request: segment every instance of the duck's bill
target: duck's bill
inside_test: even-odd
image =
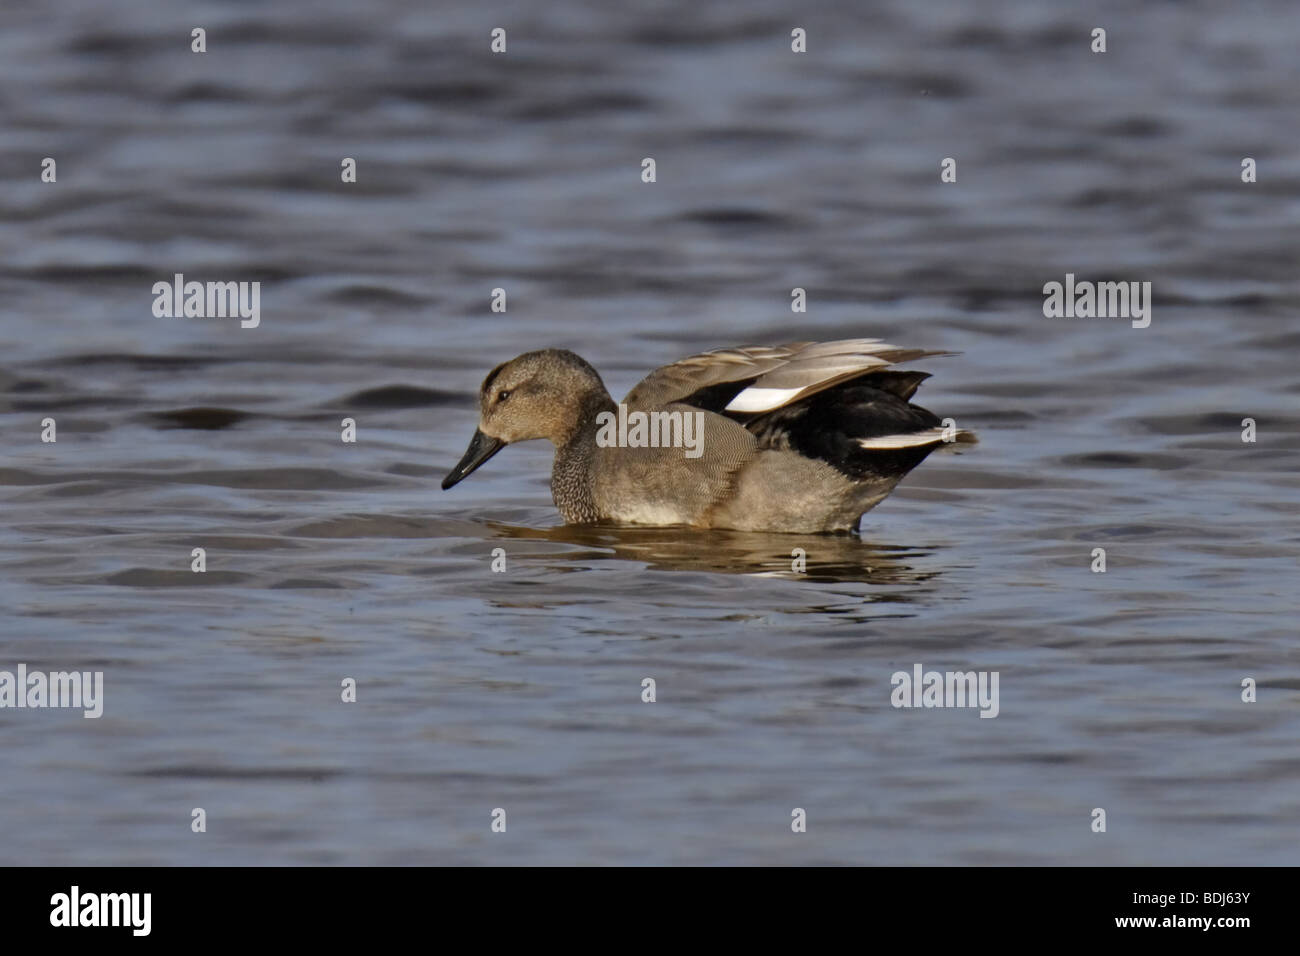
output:
[[[442,489],[446,490],[458,483],[478,468],[505,446],[506,442],[489,436],[476,429],[466,452],[462,458],[443,480],[441,484]]]

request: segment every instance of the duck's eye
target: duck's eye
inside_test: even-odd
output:
[[[505,401],[509,398],[511,394],[511,390],[504,390],[499,392],[497,396],[497,403],[501,403]]]

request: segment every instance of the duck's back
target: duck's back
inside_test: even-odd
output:
[[[698,415],[703,428],[699,457],[687,457],[680,448],[603,447],[594,457],[593,493],[603,518],[633,523],[799,532],[853,530],[864,513],[884,498],[903,476],[945,441],[973,441],[967,433],[942,429],[938,417],[908,401],[927,373],[889,369],[893,364],[939,353],[902,349],[874,340],[859,340],[720,350],[690,357],[656,370],[632,390],[623,402],[627,413],[667,411]]]

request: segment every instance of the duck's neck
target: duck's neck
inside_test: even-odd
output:
[[[602,412],[616,413],[616,405],[602,386],[598,393],[594,392],[586,398],[580,407],[575,426],[566,440],[557,444],[552,473],[551,486],[553,501],[566,523],[586,523],[598,520],[602,517],[595,501],[592,487],[593,471],[598,446],[596,440],[598,428],[597,417]]]

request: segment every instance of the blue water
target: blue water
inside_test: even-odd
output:
[[[1294,4],[1100,3],[659,4],[635,13],[592,2],[175,4],[7,3],[0,32],[0,668],[103,671],[104,717],[63,710],[0,710],[0,862],[51,864],[1295,864],[1300,808],[1300,668],[1295,631],[1300,485],[1296,223],[1300,209]],[[962,354],[929,360],[918,402],[981,436],[970,451],[932,456],[865,520],[860,538],[562,527],[548,496],[549,447],[510,447],[451,492],[437,488],[475,428],[474,390],[490,367],[528,348],[572,347],[621,395],[652,367],[704,348],[858,336]],[[1153,283],[1153,323],[1043,317],[1041,287],[1066,275]],[[180,272],[194,280],[261,281],[261,324],[153,317],[151,285]],[[890,707],[891,674],[925,668],[1000,673],[1000,713]],[[1092,27],[1108,28],[1108,53],[1089,52]],[[189,52],[192,27],[206,27],[208,53]],[[793,27],[808,29],[808,53],[789,52]],[[495,26],[508,30],[505,56],[487,50]],[[340,183],[341,158],[357,159],[358,182]],[[807,289],[808,313],[790,312],[791,288]],[[942,158],[957,159],[957,183],[939,183]],[[1257,159],[1258,183],[1241,183],[1241,158]],[[357,420],[358,443],[339,441],[342,418]],[[43,418],[57,419],[57,443],[39,441]],[[207,549],[207,573],[189,571],[194,547]],[[791,833],[791,809],[807,810],[807,833]],[[45,156],[57,159],[57,183],[38,178]],[[644,157],[656,158],[657,183],[640,182]],[[504,315],[488,308],[495,287],[509,294]]]

